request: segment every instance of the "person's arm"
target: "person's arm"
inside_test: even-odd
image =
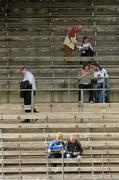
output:
[[[28,79],[30,84],[32,85],[33,83],[33,78],[32,74],[29,74]]]
[[[78,46],[80,45],[78,41],[73,37],[70,37],[72,43],[73,43]]]
[[[30,74],[26,74],[23,80],[23,83],[25,81],[29,81],[29,84],[32,85],[33,79],[31,74],[29,73]]]
[[[94,80],[94,75],[93,71],[90,71],[89,79],[90,78],[92,80]]]
[[[92,80],[95,81],[99,80],[98,79],[97,74],[96,75],[94,71],[93,74],[93,76]]]
[[[72,149],[70,145],[68,141],[65,146],[65,153],[70,154],[74,153],[72,151]]]
[[[94,50],[90,42],[89,44],[89,48],[93,51]]]
[[[54,141],[53,141],[49,144],[48,149],[48,153],[52,152],[52,148],[54,144]]]
[[[89,72],[82,74],[80,70],[79,72],[78,75],[78,80],[80,80],[87,76],[88,74],[89,76]]]
[[[68,142],[66,142],[65,147],[65,153],[68,153],[69,151]]]
[[[81,157],[83,153],[83,149],[80,142],[77,142],[77,152],[74,152],[74,155],[81,155]]]
[[[104,68],[103,70],[104,76],[107,80],[109,77],[109,76],[106,70]]]

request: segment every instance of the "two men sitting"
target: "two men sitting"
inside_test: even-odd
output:
[[[71,135],[69,138],[69,140],[65,143],[63,140],[63,135],[60,131],[60,133],[57,133],[56,138],[55,140],[51,141],[51,142],[48,148],[48,157],[51,158],[61,158],[62,156],[62,151],[63,153],[64,158],[76,158],[81,159],[82,153],[83,155],[83,150],[80,142],[78,141],[76,136],[75,135]]]

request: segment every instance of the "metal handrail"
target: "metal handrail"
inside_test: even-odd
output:
[[[53,79],[51,80],[56,79],[60,80],[64,79],[69,80],[67,79],[72,79],[79,80],[79,78],[77,77],[35,77],[36,81],[39,81],[43,79],[43,80],[46,79],[46,80],[49,79]],[[22,80],[22,77],[6,77],[4,78],[0,78],[0,81],[4,81],[2,80],[7,81],[11,81]],[[119,76],[111,76],[107,79],[119,79]]]
[[[42,56],[44,57],[40,56],[41,57],[37,56],[30,56],[24,57],[20,56],[22,57],[2,57],[0,58],[3,59],[2,61],[1,59],[0,61],[1,62],[4,60],[4,61],[8,61],[10,59],[21,59],[17,61],[19,61],[28,59],[28,61],[30,61],[34,59],[41,60],[39,61],[45,62],[43,61],[48,62],[65,62],[64,58],[66,57],[62,56],[55,56],[55,57],[54,59],[51,55],[50,57],[48,56]],[[80,57],[78,56],[72,57],[73,61],[74,62],[87,61],[92,60],[92,61],[94,60],[103,61],[104,57],[109,59],[106,61],[111,61],[112,63],[112,59],[113,60],[117,61],[117,57],[119,56],[115,55],[113,57],[109,56],[102,56],[86,57]],[[116,58],[113,58],[114,57]]]
[[[102,91],[103,89],[104,88],[95,89],[97,88],[90,89],[86,89],[72,88],[71,89],[65,88],[59,88],[53,89],[55,88],[51,89],[50,88],[48,89],[43,88],[41,89],[37,89],[36,92],[39,91],[64,91],[64,92],[69,90],[72,91],[77,91],[78,92],[82,90],[83,91],[96,91],[94,90]],[[12,92],[18,91],[19,93],[20,91],[20,89],[4,89],[0,89],[0,92],[9,92],[7,91]],[[114,91],[119,91],[119,88],[105,88],[105,90]],[[32,89],[21,89],[23,91],[32,91]]]

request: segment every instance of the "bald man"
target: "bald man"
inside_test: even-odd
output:
[[[81,158],[83,151],[81,144],[77,139],[78,138],[74,135],[71,135],[68,142],[66,144],[66,158],[76,158],[81,159]]]

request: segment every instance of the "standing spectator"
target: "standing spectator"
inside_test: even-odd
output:
[[[61,158],[62,156],[62,149],[65,149],[65,142],[63,140],[63,135],[61,132],[57,133],[56,138],[56,139],[51,142],[48,148],[48,157],[51,158]]]
[[[80,70],[78,74],[79,84],[79,89],[89,89],[93,89],[93,85],[92,81],[93,77],[93,73],[90,68],[90,65],[84,65],[82,69],[81,68],[81,72]],[[93,91],[91,90],[89,90],[89,102],[92,103],[93,103]],[[79,103],[81,100],[81,91],[79,90]]]
[[[31,105],[31,103],[32,91],[30,90],[33,90],[33,94],[35,95],[36,89],[36,84],[35,79],[32,73],[29,71],[28,70],[26,67],[23,67],[21,70],[22,73],[24,77],[22,83],[21,81],[20,88],[23,89],[28,89],[28,91],[21,91],[21,97],[24,98],[24,105]],[[26,113],[30,113],[32,111],[30,110],[25,110]],[[28,119],[26,120],[25,121],[25,122],[29,122],[30,120]],[[34,112],[37,112],[35,108],[34,107]]]
[[[79,32],[83,31],[84,27],[83,26],[79,26],[75,25],[76,26],[73,26],[71,30],[67,36],[66,37],[64,41],[64,48],[66,59],[68,64],[72,64],[72,54],[75,49],[75,47],[80,47],[80,43],[78,42],[77,37]]]
[[[96,63],[93,64],[94,74],[94,80],[96,81],[95,85],[95,89],[104,89],[102,90],[96,90],[95,93],[95,99],[96,103],[107,102],[111,101],[109,99],[109,90],[105,90],[109,88],[109,83],[108,79],[109,77],[107,71],[98,64]]]
[[[78,141],[76,136],[75,135],[71,135],[68,142],[66,144],[66,149],[65,147],[66,153],[66,158],[74,158],[81,159],[83,151],[83,149],[80,142]],[[80,165],[78,164],[74,164],[74,165],[78,166],[76,165]],[[69,166],[72,165],[73,165],[73,164],[69,164]]]

